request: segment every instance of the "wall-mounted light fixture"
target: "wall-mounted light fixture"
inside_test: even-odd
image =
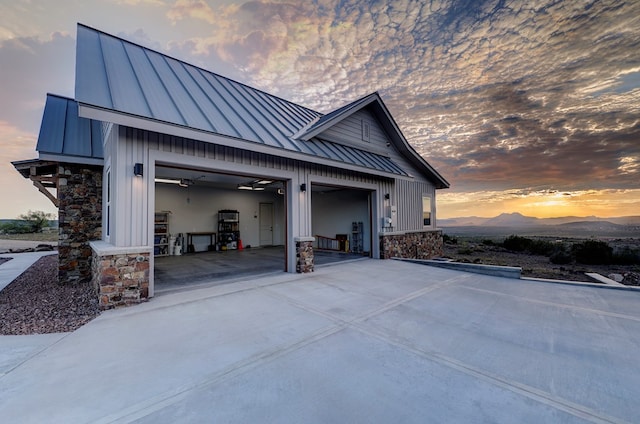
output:
[[[306,184],[307,183],[304,183],[300,185],[300,191],[302,192],[306,192],[307,187]]]
[[[141,163],[135,163],[134,166],[134,175],[138,177],[142,177],[143,175],[143,164]]]
[[[384,196],[385,200],[389,200],[390,198],[390,194],[388,193],[387,192]]]

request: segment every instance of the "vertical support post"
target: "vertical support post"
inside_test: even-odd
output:
[[[313,243],[316,239],[313,237],[295,237],[296,251],[296,273],[308,273],[314,271],[314,258]]]

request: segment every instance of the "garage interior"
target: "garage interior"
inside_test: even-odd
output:
[[[156,295],[203,285],[220,284],[251,276],[285,271],[286,263],[286,182],[252,176],[233,175],[197,170],[158,165],[155,171],[154,274]],[[351,238],[352,222],[366,222],[362,243],[366,247],[351,253],[349,242],[323,249],[316,247],[314,263],[318,266],[362,257],[370,251],[370,224],[368,220],[368,193],[363,191],[315,185],[311,186],[313,232],[334,239],[337,234]]]

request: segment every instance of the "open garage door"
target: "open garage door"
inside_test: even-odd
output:
[[[286,271],[286,202],[284,194],[285,182],[252,176],[234,175],[157,165],[155,175],[154,272],[154,288],[156,294],[192,287],[226,282],[249,275]]]
[[[370,257],[372,252],[371,201],[371,191],[367,190],[316,184],[311,185],[311,195],[312,233],[316,239],[315,252],[316,264],[320,265],[331,262],[360,257]]]

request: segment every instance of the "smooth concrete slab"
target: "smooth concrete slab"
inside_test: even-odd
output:
[[[312,422],[466,422],[510,423],[515,422],[640,422],[640,383],[637,356],[640,346],[640,293],[592,287],[570,286],[486,276],[396,261],[365,260],[325,267],[306,275],[282,274],[161,296],[139,306],[107,312],[87,325],[12,366],[0,379],[0,415],[6,422],[154,422]]]
[[[56,343],[70,333],[53,333],[51,334],[25,335],[4,335],[0,336],[0,376],[4,375],[25,361]]]
[[[33,252],[0,254],[0,257],[10,258],[10,260],[0,264],[0,290],[1,290],[12,282],[39,259],[44,256],[53,255],[58,253],[49,251],[47,252]]]

